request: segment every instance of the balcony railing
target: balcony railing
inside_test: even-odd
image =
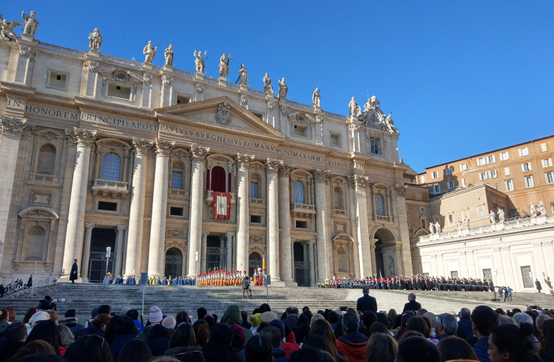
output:
[[[316,214],[315,209],[315,205],[308,204],[292,203],[291,204],[291,211],[293,215],[293,216],[297,216],[306,218],[310,218],[314,215]]]
[[[171,188],[169,191],[169,192],[171,195],[175,195],[187,197],[189,196],[189,192],[188,190],[178,189]]]
[[[349,215],[349,214],[348,210],[334,209],[333,208],[332,214],[336,217],[348,217]]]
[[[260,198],[250,198],[250,202],[251,204],[264,205],[264,200]]]
[[[97,179],[95,179],[93,185],[92,190],[94,195],[97,196],[112,198],[121,199],[125,197],[128,193],[128,182]]]
[[[29,178],[29,182],[31,183],[38,184],[47,184],[54,185],[59,184],[59,178],[58,176],[42,174],[36,174],[32,173]]]

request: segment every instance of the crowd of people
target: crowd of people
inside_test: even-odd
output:
[[[292,305],[283,313],[276,313],[266,302],[249,312],[230,304],[221,317],[200,307],[194,316],[184,310],[174,315],[166,315],[155,305],[151,306],[145,323],[137,309],[128,308],[115,312],[106,304],[93,309],[90,319],[80,324],[73,309],[66,310],[63,318],[58,315],[55,302],[48,296],[18,320],[13,308],[7,307],[0,309],[0,362],[8,361],[129,362],[163,361],[234,362],[298,361],[323,362],[438,362],[456,360],[468,360],[488,362],[515,362],[554,361],[554,311],[530,305],[524,312],[518,309],[506,311],[482,305],[472,309],[462,308],[457,315],[446,313],[435,314],[424,309],[411,292],[402,311],[379,311],[376,299],[370,295],[371,287],[365,284],[355,307],[313,311],[307,306],[300,310]]]

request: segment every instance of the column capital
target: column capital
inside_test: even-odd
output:
[[[79,146],[90,147],[95,140],[97,135],[97,131],[93,130],[89,130],[75,127],[73,130],[66,130],[66,135],[70,138],[72,142],[77,144]]]
[[[156,151],[157,156],[163,157],[168,156],[171,150],[175,145],[175,142],[164,141],[157,138],[154,142],[155,143]]]
[[[27,126],[27,121],[24,119],[11,118],[3,116],[0,116],[1,123],[2,129],[2,134],[15,136],[20,137],[21,135],[25,135],[33,131],[35,127],[33,126]]]
[[[354,123],[351,123],[348,125],[348,129],[351,131],[356,131],[358,130],[360,126],[359,125]]]
[[[369,183],[369,179],[368,176],[355,175],[353,176],[348,176],[347,179],[350,186],[366,187]]]
[[[279,171],[282,176],[290,177],[291,172],[294,170],[294,167],[290,165],[287,165],[283,163]]]
[[[139,139],[134,137],[132,141],[132,144],[137,155],[142,155],[148,151],[149,149],[153,147],[154,143],[155,142],[145,139]]]
[[[397,184],[396,186],[395,184],[395,189],[397,196],[401,197],[405,197],[407,192],[407,186],[402,184]]]
[[[313,240],[309,240],[305,242],[307,246],[308,245],[314,245],[316,242],[316,240],[312,239]]]
[[[126,225],[118,225],[117,227],[117,231],[120,232],[124,231],[128,228],[127,227]]]
[[[243,166],[248,167],[253,160],[254,160],[254,156],[250,155],[237,153],[237,156],[235,156],[235,159],[237,163],[239,163],[240,166]]]
[[[191,148],[191,154],[193,159],[201,160],[205,159],[206,156],[210,149],[209,147],[203,147],[195,145],[192,145]]]
[[[316,182],[323,182],[327,183],[329,179],[330,171],[326,170],[323,170],[317,169],[312,172],[314,176]]]
[[[268,158],[265,164],[266,164],[266,169],[268,173],[275,173],[279,171],[283,164],[283,161],[279,160],[273,160],[269,158]]]
[[[225,234],[227,238],[231,238],[235,236],[235,232],[228,232]]]
[[[208,230],[202,230],[203,239],[204,238],[210,233]]]
[[[85,226],[87,230],[92,230],[95,226],[95,224],[93,223],[86,223]]]

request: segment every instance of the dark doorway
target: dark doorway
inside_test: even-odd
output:
[[[257,268],[262,268],[262,258],[259,253],[255,252],[252,252],[249,256],[249,262],[248,275],[253,277],[254,271],[255,270],[259,269]]]
[[[293,246],[294,264],[294,279],[298,286],[310,286],[310,267],[309,263],[307,259],[307,254],[305,251],[305,246],[300,242],[294,242]]]
[[[206,261],[206,270],[208,271],[221,269],[225,269],[226,255],[226,247],[222,246],[222,242],[220,236],[214,235],[207,235]]]
[[[109,270],[113,274],[115,250],[116,230],[111,228],[95,228],[92,230],[89,267],[89,281],[95,283],[101,283]],[[109,258],[106,258],[106,248],[111,247],[111,253]]]
[[[384,266],[383,254],[381,246],[382,243],[379,240],[376,244],[375,250],[375,254],[376,272],[377,273],[376,277],[380,278],[381,277],[386,277],[385,273]]]
[[[182,275],[183,265],[183,258],[182,254],[180,250],[176,248],[171,248],[166,251],[165,266],[165,276],[168,277],[174,278]]]

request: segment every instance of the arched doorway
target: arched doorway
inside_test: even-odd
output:
[[[248,275],[251,276],[254,274],[254,270],[262,267],[262,259],[261,255],[257,252],[254,252],[250,253],[249,258]]]
[[[387,247],[387,243],[390,246],[394,245],[395,238],[391,231],[384,228],[380,228],[375,232],[374,239],[376,239],[375,246],[375,259],[374,261],[376,277],[387,277],[393,275],[398,275],[398,263],[396,255],[395,248]]]
[[[168,277],[174,278],[182,275],[183,267],[183,256],[180,250],[176,248],[171,248],[166,251],[165,264],[165,276]]]
[[[112,228],[93,228],[91,236],[91,241],[89,265],[87,266],[89,269],[89,282],[102,282],[108,271],[109,271],[113,274],[115,252],[116,230]],[[111,247],[111,253],[110,258],[106,258],[106,248]]]

